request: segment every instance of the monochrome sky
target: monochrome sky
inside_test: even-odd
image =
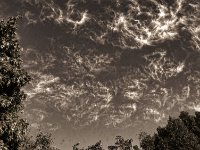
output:
[[[200,17],[200,4],[199,0],[118,0],[0,0],[0,17],[1,19],[20,14],[24,17],[18,22],[18,37],[23,50],[22,54],[24,67],[31,75],[33,79],[31,83],[23,89],[27,92],[27,99],[25,103],[24,114],[31,124],[30,129],[32,133],[39,130],[51,132],[55,140],[55,145],[61,148],[70,149],[73,144],[80,141],[82,146],[90,145],[101,139],[105,144],[114,143],[114,136],[121,135],[127,138],[133,138],[136,142],[138,132],[145,131],[150,133],[154,132],[156,127],[160,125],[164,125],[169,115],[176,116],[183,110],[191,112],[200,111]]]

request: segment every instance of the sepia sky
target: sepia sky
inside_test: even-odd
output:
[[[138,144],[137,136],[142,130],[152,134],[159,125],[164,125],[169,116],[177,116],[182,109],[191,112],[200,111],[200,17],[200,0],[178,0],[174,1],[168,0],[0,0],[0,19],[20,14],[24,17],[18,22],[18,37],[23,50],[22,56],[24,68],[29,72],[33,79],[24,89],[27,94],[24,111],[24,115],[30,123],[30,129],[33,134],[39,130],[51,132],[55,140],[55,145],[64,150],[70,150],[73,144],[80,142],[83,147],[94,143],[101,139],[105,145],[114,144],[114,136],[121,135],[127,138],[133,138],[136,144]]]

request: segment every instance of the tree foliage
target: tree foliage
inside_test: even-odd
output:
[[[113,146],[108,146],[108,149],[111,150],[123,149],[126,150],[132,150],[132,146],[133,148],[132,143],[133,140],[132,139],[128,139],[126,140],[121,136],[116,136],[115,140],[116,139],[115,145]]]
[[[22,61],[20,55],[22,50],[17,39],[16,33],[17,27],[16,23],[19,17],[11,17],[7,20],[0,21],[0,149],[3,150],[36,150],[34,149],[41,150],[52,150],[51,145],[52,142],[50,136],[39,133],[35,141],[27,136],[27,131],[28,123],[23,119],[18,116],[23,107],[23,101],[26,97],[25,93],[22,91],[22,87],[26,85],[30,80],[31,78],[25,70],[21,66]]]
[[[140,145],[143,150],[164,150],[162,149],[169,150],[199,150],[200,148],[200,112],[195,112],[195,116],[191,115],[190,116],[188,112],[181,112],[179,118],[175,118],[169,117],[168,124],[164,127],[158,127],[157,130],[157,134],[156,132],[153,136],[147,135],[148,134],[142,136],[140,141]]]
[[[16,36],[16,20],[19,18],[10,18],[6,21],[2,20],[0,23],[0,138],[2,145],[3,149],[7,149],[18,150],[24,140],[25,135],[28,124],[25,120],[19,118],[18,114],[22,107],[22,102],[25,98],[25,93],[20,89],[30,81],[30,76],[22,69],[21,64],[21,59],[20,55],[21,49],[18,43]]]
[[[133,150],[133,147],[136,150],[138,150],[138,148],[135,144],[135,146],[132,145],[132,141],[134,141],[132,139],[128,139],[126,140],[121,136],[116,136],[115,140],[116,140],[115,144],[111,146],[108,146],[108,150]],[[100,141],[98,142],[94,145],[90,146],[87,146],[89,147],[85,149],[83,148],[80,149],[77,147],[81,144],[79,143],[78,143],[73,146],[73,150],[104,150],[103,147],[102,142]]]
[[[78,143],[74,145],[73,146],[73,150],[104,150],[102,146],[102,142],[100,141],[95,144],[90,146],[87,146],[89,147],[85,149],[81,148],[82,149],[78,148],[80,144],[81,143]]]

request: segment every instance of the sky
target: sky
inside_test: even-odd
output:
[[[27,98],[24,104],[24,116],[30,123],[30,130],[33,135],[39,130],[50,132],[55,140],[54,145],[64,150],[71,149],[73,144],[80,142],[82,147],[93,144],[101,139],[105,147],[109,144],[114,144],[114,136],[121,135],[127,138],[133,138],[135,143],[138,144],[138,135],[142,130],[151,133],[155,132],[156,127],[165,125],[169,115],[175,117],[179,115],[180,111],[200,111],[200,26],[200,2],[196,0],[179,0],[175,1],[167,0],[55,0],[0,0],[0,18],[5,19],[11,16],[21,15],[23,19],[19,20],[17,34],[22,50],[23,66],[33,78],[30,84],[23,88],[27,94]]]

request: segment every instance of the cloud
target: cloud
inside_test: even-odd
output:
[[[155,0],[141,1],[84,1],[67,1],[61,4],[61,1],[49,1],[27,0],[25,1],[18,1],[25,17],[24,25],[20,31],[20,36],[23,44],[29,48],[24,50],[24,67],[30,71],[34,77],[33,85],[27,88],[29,99],[29,104],[36,103],[35,107],[39,107],[41,102],[52,109],[43,108],[47,113],[53,112],[60,114],[60,123],[63,119],[68,123],[78,128],[100,123],[109,127],[129,127],[150,119],[160,124],[167,118],[168,114],[185,109],[198,110],[198,108],[194,109],[193,104],[198,103],[199,95],[199,46],[199,3],[190,2],[186,0],[179,0],[170,4],[166,1],[165,3],[161,3]]]

